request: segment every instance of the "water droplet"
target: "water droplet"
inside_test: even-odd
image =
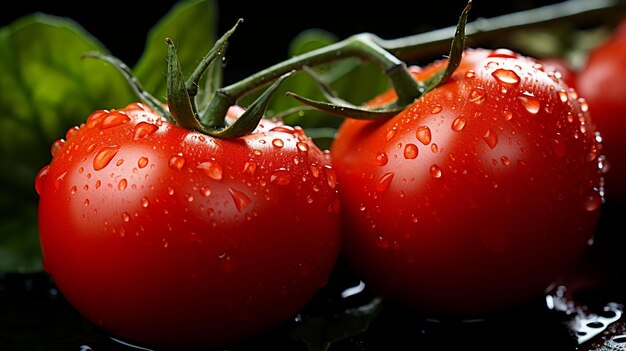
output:
[[[121,192],[121,190],[125,190],[127,186],[127,180],[125,179],[121,179],[118,184],[118,188]]]
[[[564,103],[568,101],[568,93],[564,90],[560,90],[558,93],[558,95],[561,101],[562,102]]]
[[[284,141],[282,139],[278,138],[272,140],[272,144],[274,147],[281,148],[284,146]]]
[[[416,136],[417,138],[422,144],[427,145],[431,142],[432,137],[430,128],[427,126],[419,126],[416,131]]]
[[[204,186],[200,188],[200,193],[205,197],[207,197],[211,195],[211,190],[208,186]]]
[[[488,129],[483,136],[483,138],[488,145],[491,149],[495,148],[498,142],[498,137],[496,133],[491,129]]]
[[[395,174],[393,172],[390,172],[383,174],[376,184],[376,189],[378,192],[382,192],[388,189],[390,186],[392,182],[393,178]]]
[[[470,69],[465,72],[465,78],[468,79],[474,78],[476,75],[475,71],[471,69]]]
[[[606,159],[605,155],[600,155],[597,159],[597,165],[598,169],[601,174],[605,174],[609,171],[610,167],[610,165],[608,161]]]
[[[518,97],[518,99],[521,103],[524,108],[530,113],[532,114],[536,114],[539,112],[540,108],[540,103],[532,94],[528,93],[524,93],[524,95]]]
[[[304,153],[308,152],[309,148],[308,144],[304,142],[299,141],[296,145],[299,151]]]
[[[517,53],[509,49],[503,48],[499,48],[493,51],[487,56],[490,57],[509,58],[514,58],[518,57]]]
[[[152,134],[157,131],[159,127],[156,125],[151,123],[145,122],[140,122],[134,127],[133,134],[133,140],[138,140],[148,136]]]
[[[138,160],[137,164],[139,168],[143,168],[146,167],[149,161],[147,157],[142,157]]]
[[[478,87],[470,92],[468,96],[469,101],[477,104],[481,104],[484,100],[486,96],[487,92],[482,88]]]
[[[331,189],[335,189],[337,183],[337,179],[335,171],[329,165],[325,165],[324,168],[325,173],[327,178],[327,183]]]
[[[508,157],[504,156],[502,156],[501,159],[502,164],[506,166],[510,165],[510,161]]]
[[[123,222],[127,223],[129,222],[131,217],[130,216],[127,212],[123,212],[121,215],[121,217],[123,221]]]
[[[100,170],[107,166],[118,152],[121,147],[115,146],[108,146],[110,147],[105,147],[98,151],[93,160],[93,166],[94,170]]]
[[[66,141],[62,139],[58,139],[52,143],[50,151],[53,158],[54,157],[55,157],[63,146],[65,142]]]
[[[218,256],[218,267],[221,272],[225,273],[229,273],[234,272],[236,267],[234,261],[231,256],[225,253],[223,253]]]
[[[185,197],[189,203],[193,202],[194,200],[194,199],[193,195],[189,194],[185,194]]]
[[[440,105],[436,105],[430,110],[431,114],[437,114],[441,112],[442,111],[442,107]]]
[[[388,157],[386,153],[383,152],[379,152],[375,157],[374,162],[379,166],[383,166],[387,164],[388,162]]]
[[[203,171],[209,177],[214,180],[221,180],[223,177],[223,167],[219,162],[212,158],[211,160],[198,164],[197,168]]]
[[[451,128],[454,131],[461,131],[465,126],[467,122],[466,118],[462,116],[460,116],[456,118],[455,119],[452,123]]]
[[[598,210],[601,207],[602,203],[602,198],[600,194],[596,192],[594,192],[590,195],[586,196],[584,200],[583,207],[585,210],[590,212]]]
[[[247,208],[251,201],[251,199],[244,193],[235,189],[229,187],[229,192],[231,196],[238,211],[241,212],[246,208]]]
[[[392,139],[396,134],[396,128],[394,127],[388,131],[386,135],[386,141],[388,141]]]
[[[99,125],[99,129],[106,129],[118,126],[131,120],[124,112],[120,111],[112,111],[103,117]]]
[[[271,129],[270,130],[270,131],[287,133],[290,134],[295,134],[296,132],[296,131],[292,126],[286,125],[279,125],[281,126],[277,126]]]
[[[41,191],[43,186],[43,183],[49,171],[49,165],[47,165],[42,168],[41,168],[36,177],[35,184],[35,189],[38,195],[41,195]]]
[[[93,128],[98,126],[101,122],[103,117],[107,115],[110,112],[106,110],[98,110],[94,112],[87,118],[86,123],[86,127],[89,128]]]
[[[320,174],[320,168],[316,163],[312,163],[310,167],[311,173],[314,176],[312,177],[318,178]]]
[[[405,159],[414,159],[418,157],[419,151],[418,147],[414,144],[408,142],[405,146],[403,155]]]
[[[279,185],[287,185],[290,183],[291,179],[291,175],[289,171],[287,169],[283,168],[279,168],[272,173],[270,177],[270,182]]]
[[[79,127],[75,126],[74,126],[70,128],[66,131],[66,138],[64,139],[68,140],[79,131]]]
[[[510,121],[513,117],[513,113],[512,112],[508,110],[504,110],[503,112],[503,116],[506,121]]]
[[[503,84],[511,85],[515,85],[519,84],[520,80],[520,77],[514,71],[506,69],[499,68],[492,72],[492,76],[499,82]]]
[[[244,166],[243,173],[251,176],[255,174],[257,168],[257,164],[256,163],[252,161],[249,161],[244,164]]]
[[[168,166],[172,169],[177,170],[181,170],[185,163],[185,159],[182,155],[182,153],[177,154],[171,157],[168,163]]]
[[[442,172],[441,168],[437,165],[432,165],[430,168],[430,173],[432,177],[437,178],[441,178],[442,176]]]
[[[141,201],[142,207],[147,208],[149,205],[149,200],[148,198],[144,196]]]

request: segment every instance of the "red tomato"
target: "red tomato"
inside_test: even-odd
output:
[[[626,199],[626,151],[626,80],[622,78],[626,76],[626,20],[624,20],[611,37],[590,52],[586,64],[578,75],[577,84],[580,94],[585,97],[589,105],[590,113],[597,128],[602,133],[603,143],[603,150],[609,165],[609,171],[606,176],[606,195],[608,201],[624,203]]]
[[[44,266],[69,302],[91,321],[118,338],[143,345],[176,348],[219,345],[250,337],[275,327],[295,315],[325,283],[334,265],[340,246],[340,222],[335,172],[329,164],[328,153],[320,151],[301,129],[263,120],[255,132],[242,138],[230,140],[217,139],[173,125],[138,104],[132,104],[121,110],[97,111],[88,118],[85,124],[67,131],[67,140],[54,143],[52,162],[39,173],[36,186],[40,195],[39,223]]]
[[[554,74],[535,61],[508,50],[467,49],[460,66],[449,80],[417,100],[402,112],[390,119],[373,121],[347,120],[342,124],[331,148],[333,164],[337,173],[345,230],[344,246],[347,259],[365,282],[383,295],[431,315],[474,318],[511,309],[538,297],[561,275],[579,262],[594,234],[602,203],[599,144],[584,102]],[[421,81],[444,67],[444,60],[414,72]],[[390,93],[374,100],[374,104],[389,102],[394,96]]]
[[[557,57],[550,57],[538,60],[544,66],[547,71],[553,70],[553,71],[557,72],[560,77],[568,86],[576,89],[577,88],[576,84],[577,74],[576,70],[569,65],[564,59]]]

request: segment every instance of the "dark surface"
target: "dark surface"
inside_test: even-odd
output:
[[[621,317],[626,299],[626,281],[623,268],[624,226],[622,218],[626,206],[605,204],[594,245],[590,246],[584,261],[570,274],[556,284],[548,294],[512,310],[477,321],[435,321],[391,301],[380,300],[378,313],[355,319],[370,325],[366,328],[332,344],[328,351],[433,350],[479,349],[484,350],[540,350],[561,351],[590,350],[615,351],[626,350],[626,317]],[[29,274],[8,274],[0,277],[0,350],[12,351],[59,350],[129,351],[135,349],[114,340],[88,322],[68,304],[45,273]],[[356,321],[340,318],[345,311],[370,304],[379,298],[366,288],[362,292],[345,298],[341,298],[341,292],[358,284],[358,280],[340,260],[328,284],[297,317],[271,332],[236,345],[231,345],[223,349],[232,351],[273,350],[307,351],[305,344],[289,336],[293,330],[302,327],[307,319],[332,323],[334,330],[351,329]]]

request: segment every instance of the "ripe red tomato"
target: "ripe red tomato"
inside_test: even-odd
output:
[[[602,133],[603,141],[603,150],[609,165],[609,171],[606,176],[606,196],[608,201],[622,203],[626,202],[626,156],[626,82],[623,78],[626,74],[626,18],[610,38],[598,46],[590,52],[587,62],[578,75],[577,84],[580,94],[586,98],[589,105],[590,113],[597,128]]]
[[[343,245],[347,259],[364,281],[383,295],[431,315],[474,318],[511,309],[540,296],[551,283],[580,260],[593,237],[602,202],[599,143],[584,100],[536,61],[507,50],[466,49],[460,66],[449,80],[420,98],[402,112],[390,119],[372,121],[346,120],[341,126],[331,148],[332,161],[338,176],[345,235]],[[438,61],[414,73],[421,81],[444,67],[445,61]],[[377,104],[389,102],[395,95],[388,93],[371,102]]]
[[[549,57],[538,60],[544,66],[547,71],[551,70],[555,71],[566,84],[570,87],[577,89],[576,81],[577,77],[577,71],[571,66],[562,58],[558,57]]]
[[[253,336],[285,322],[304,306],[325,283],[334,265],[340,246],[340,223],[336,176],[329,163],[328,152],[322,152],[301,129],[263,120],[255,132],[242,138],[229,140],[217,139],[171,124],[137,103],[123,109],[93,112],[84,125],[68,130],[66,141],[60,140],[52,146],[53,160],[39,174],[36,184],[40,196],[39,223],[44,266],[68,301],[91,321],[118,338],[143,345],[163,347],[184,347],[220,345]]]

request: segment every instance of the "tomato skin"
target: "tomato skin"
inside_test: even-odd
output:
[[[569,65],[570,64],[560,57],[549,57],[538,60],[544,66],[545,70],[549,71],[550,70],[558,72],[560,77],[568,86],[572,88],[577,89],[577,81],[576,83],[578,73],[576,69]]]
[[[603,138],[603,152],[606,156],[609,166],[609,171],[606,176],[606,193],[607,201],[618,203],[626,203],[626,185],[623,181],[626,177],[626,125],[624,121],[626,117],[626,82],[623,78],[626,74],[626,19],[615,30],[612,36],[591,51],[585,64],[578,75],[577,82],[578,90],[587,100],[592,117]]]
[[[507,50],[467,49],[460,66],[449,80],[420,98],[398,115],[383,121],[346,120],[341,126],[331,147],[332,161],[338,176],[344,226],[344,249],[347,259],[364,281],[381,294],[432,316],[462,318],[474,318],[511,309],[540,296],[550,284],[578,263],[593,237],[601,206],[601,174],[598,169],[599,145],[583,101],[552,73],[546,73],[540,64]],[[414,71],[415,76],[422,80],[443,67],[444,60]],[[377,104],[392,101],[394,93],[387,93],[371,102]]]
[[[334,171],[329,164],[328,154],[319,150],[301,130],[264,120],[253,134],[234,140],[217,139],[170,124],[136,103],[121,110],[95,112],[82,127],[73,129],[37,182],[40,195],[39,214],[40,236],[45,268],[69,302],[91,321],[116,337],[142,345],[176,348],[221,345],[253,336],[270,329],[287,320],[306,304],[326,281],[335,262],[340,246],[339,202]]]

